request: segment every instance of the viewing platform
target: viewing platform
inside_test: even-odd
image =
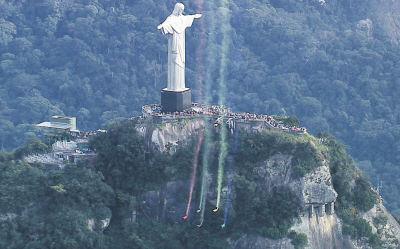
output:
[[[307,134],[307,129],[304,127],[285,125],[277,121],[270,115],[261,114],[239,113],[232,112],[230,108],[217,105],[204,105],[196,103],[192,103],[191,108],[181,112],[170,112],[166,113],[162,112],[161,104],[153,104],[142,106],[142,116],[139,118],[150,120],[156,123],[170,123],[179,122],[186,119],[200,118],[207,119],[214,123],[214,127],[226,123],[230,129],[236,129],[255,130],[259,131],[265,129],[273,129],[291,133],[302,134]]]

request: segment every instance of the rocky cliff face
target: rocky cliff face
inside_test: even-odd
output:
[[[188,139],[197,133],[201,129],[204,127],[204,120],[198,118],[191,120],[185,120],[173,122],[155,124],[151,125],[139,125],[137,128],[138,133],[145,138],[145,141],[150,148],[158,150],[162,152],[169,150],[170,152],[174,152],[178,149],[188,144]]]
[[[270,193],[275,187],[290,186],[297,194],[302,203],[303,209],[310,209],[311,205],[314,209],[324,205],[328,205],[335,202],[337,195],[336,191],[333,188],[331,180],[331,176],[326,161],[312,172],[307,174],[302,178],[294,180],[292,176],[291,163],[292,156],[277,154],[268,159],[267,161],[259,163],[257,167],[254,168],[254,172],[263,178],[264,178],[266,187]],[[321,210],[326,208],[324,207],[319,209]],[[329,213],[333,213],[332,209]]]
[[[289,187],[294,191],[300,200],[303,212],[300,217],[291,229],[297,232],[306,234],[308,238],[308,248],[318,249],[322,248],[327,249],[368,248],[368,243],[364,240],[356,241],[342,235],[342,221],[336,216],[334,208],[337,194],[333,187],[328,161],[324,160],[321,165],[300,179],[293,178],[291,167],[292,156],[278,153],[265,161],[255,164],[252,172],[262,178],[256,183],[272,193],[274,189],[284,186]],[[185,190],[189,190],[189,181],[170,181],[161,190],[149,191],[144,194],[145,208],[137,212],[139,217],[153,217],[163,222],[183,222],[182,215],[186,213],[187,201]],[[174,151],[187,143],[189,137],[195,134],[207,124],[201,120],[193,120],[184,125],[165,124],[160,128],[138,127],[139,132],[148,139],[148,144],[162,151],[166,150],[169,143],[174,145],[168,149]],[[288,238],[275,240],[255,235],[247,234],[237,240],[229,239],[231,248],[238,249],[278,248],[287,249],[295,249]],[[379,202],[372,210],[362,216],[374,227],[373,218],[382,215],[389,217],[387,225],[376,228],[373,232],[385,233],[382,239],[387,247],[396,243],[396,239],[400,240],[400,226]],[[216,204],[216,193],[215,188],[211,188],[209,183],[207,191],[207,201],[211,206]],[[193,200],[188,220],[194,219],[199,203]],[[225,206],[227,186],[223,187],[221,204]],[[235,198],[236,194],[233,186],[231,199]],[[233,208],[229,218],[235,217]]]
[[[381,238],[383,242],[382,248],[399,248],[400,234],[400,226],[398,223],[386,209],[382,203],[382,199],[380,199],[378,203],[370,210],[367,212],[362,214],[362,217],[369,222],[372,227],[373,233],[377,233],[381,234]],[[362,239],[358,240],[352,240],[351,242],[355,249],[356,248],[365,249],[369,248],[367,243]],[[387,217],[387,224],[377,224],[373,219],[377,217]]]
[[[299,221],[291,229],[296,231],[307,234],[308,240],[308,246],[305,248],[323,248],[346,249],[355,248],[347,238],[343,238],[341,234],[341,224],[340,219],[338,219],[336,215],[317,217],[310,218],[306,215],[301,217]],[[239,249],[244,248],[259,249],[263,248],[284,249],[294,249],[295,247],[291,244],[290,239],[286,238],[278,240],[271,239],[253,235],[246,235],[236,241],[231,242],[231,248]]]
[[[162,222],[183,223],[184,221],[182,218],[186,211],[187,200],[186,195],[188,193],[181,190],[189,190],[189,181],[177,180],[179,181],[172,181],[167,183],[162,190],[153,191],[149,191],[145,193],[143,197],[145,204],[145,206],[138,215],[141,215],[147,217],[153,217]],[[194,216],[196,211],[194,207],[190,210],[189,219]],[[198,206],[198,202],[192,202],[195,208]]]
[[[291,169],[291,162],[292,156],[278,154],[273,156],[264,162],[259,163],[254,169],[254,173],[264,178],[266,186],[270,192],[276,187],[289,186],[296,193],[299,198],[304,211],[299,220],[292,229],[298,232],[307,234],[309,241],[309,248],[351,248],[346,245],[346,241],[343,239],[340,220],[334,213],[334,203],[336,200],[337,194],[332,185],[331,177],[328,166],[326,161],[312,172],[299,179],[293,179],[293,175]],[[264,248],[269,246],[271,248],[294,248],[289,239],[273,240],[255,236],[250,236],[246,235],[233,244],[231,248]]]
[[[275,187],[288,186],[292,188],[300,198],[304,212],[297,223],[291,229],[306,234],[309,240],[309,248],[356,248],[346,239],[342,237],[341,220],[334,214],[333,205],[328,212],[327,205],[333,204],[337,195],[332,186],[329,169],[325,163],[304,177],[299,179],[292,179],[290,166],[291,162],[291,156],[286,156],[281,154],[277,154],[266,161],[261,163],[254,168],[254,173],[263,177],[264,183],[271,192]],[[141,210],[143,216],[149,217],[153,217],[163,222],[176,222],[180,223],[184,222],[181,214],[185,214],[187,202],[186,193],[181,190],[189,190],[189,181],[180,181],[167,182],[162,190],[154,191],[149,191],[144,194],[144,199],[146,204],[145,208]],[[246,235],[236,241],[230,240],[231,247],[236,249],[245,248],[273,248],[292,249],[294,248],[289,239],[275,240],[253,235]],[[207,198],[210,205],[215,205],[216,199],[216,193],[214,188],[209,188]],[[190,209],[189,219],[196,217],[195,208]],[[222,192],[223,203],[225,203],[225,194],[228,187],[225,187]],[[199,202],[192,202],[193,207],[197,207]],[[236,193],[232,193],[233,198]]]
[[[352,248],[348,241],[343,238],[340,219],[334,214],[334,203],[338,194],[333,188],[328,166],[326,161],[312,172],[299,179],[292,179],[291,162],[292,156],[278,154],[273,156],[264,162],[259,163],[254,169],[254,173],[262,177],[268,190],[272,191],[275,187],[288,186],[296,193],[299,198],[304,211],[299,220],[291,229],[307,235],[309,242],[308,248]],[[294,248],[289,239],[285,239],[275,240],[252,235],[246,235],[231,244],[233,248],[277,248],[290,249]]]

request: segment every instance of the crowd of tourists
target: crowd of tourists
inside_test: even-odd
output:
[[[232,118],[240,122],[240,120],[247,121],[264,121],[268,124],[273,128],[289,132],[306,133],[306,128],[304,127],[285,125],[277,121],[270,115],[257,114],[245,113],[238,113],[232,112],[230,108],[224,106],[214,105],[204,105],[196,103],[192,103],[192,107],[188,109],[181,112],[170,112],[166,113],[162,112],[161,105],[156,104],[145,106],[146,111],[153,116],[161,116],[167,118],[173,118],[179,116],[192,116],[209,115],[230,118]]]

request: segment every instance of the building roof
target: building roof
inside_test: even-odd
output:
[[[60,123],[56,122],[50,122],[46,121],[36,125],[36,126],[41,127],[51,128],[60,129],[68,130],[69,129],[72,127],[71,124]]]
[[[73,119],[74,117],[65,116],[55,115],[53,116],[51,116],[51,118],[55,118],[55,119],[59,118],[66,119]]]

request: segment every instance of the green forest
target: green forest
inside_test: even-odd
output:
[[[310,133],[315,135],[320,131],[329,132],[345,144],[347,152],[354,157],[357,165],[369,174],[375,187],[380,179],[384,204],[391,212],[400,214],[400,158],[398,153],[400,149],[400,72],[399,68],[400,54],[400,3],[396,1],[364,0],[302,0],[197,0],[193,1],[183,0],[186,14],[201,12],[204,16],[196,21],[186,32],[186,83],[192,90],[194,101],[207,104],[218,103],[229,106],[236,112],[297,116]],[[104,127],[111,118],[140,116],[142,104],[160,103],[160,90],[167,85],[167,40],[156,27],[172,12],[175,1],[131,0],[42,0],[34,1],[0,0],[0,146],[10,152],[23,144],[30,137],[41,136],[34,124],[50,119],[50,115],[65,115],[77,117],[78,129],[88,131]]]
[[[333,185],[338,195],[335,207],[344,224],[343,233],[356,238],[366,237],[373,248],[379,248],[381,241],[377,234],[372,234],[372,228],[362,217],[360,212],[370,210],[377,201],[377,196],[371,189],[371,184],[357,169],[351,157],[347,156],[344,145],[339,142],[329,133],[320,133],[317,138],[310,136],[302,136],[274,131],[267,131],[257,134],[240,132],[237,141],[237,152],[233,158],[235,196],[232,200],[227,228],[221,228],[224,218],[224,211],[214,213],[212,204],[206,203],[203,225],[198,229],[199,213],[187,220],[179,218],[180,222],[160,221],[147,215],[144,193],[163,188],[167,182],[187,180],[190,176],[193,160],[195,139],[175,153],[152,151],[145,153],[143,139],[137,134],[134,121],[122,120],[107,126],[108,132],[95,135],[90,141],[90,146],[99,153],[95,159],[73,165],[66,163],[64,170],[46,170],[45,166],[39,163],[29,164],[21,160],[21,153],[28,150],[41,151],[47,145],[39,139],[31,139],[23,146],[11,153],[0,151],[0,195],[2,203],[0,207],[0,248],[7,248],[211,248],[230,248],[228,241],[238,239],[245,234],[258,235],[275,239],[288,238],[297,249],[307,244],[307,235],[290,229],[301,213],[307,211],[302,209],[297,195],[290,187],[280,187],[271,192],[267,190],[263,180],[254,170],[258,162],[263,161],[276,154],[293,155],[292,167],[303,170],[293,170],[293,177],[298,178],[320,166],[322,158],[329,158]],[[215,176],[211,187],[215,189],[220,143],[219,134],[210,130],[210,138],[207,144],[203,142],[199,153],[200,163],[204,160],[208,160],[210,173]],[[180,191],[177,204],[186,206],[188,191]],[[234,144],[234,136],[228,136],[228,150],[232,151]],[[195,186],[194,199],[199,200],[200,185],[199,181]],[[139,214],[135,222],[126,222],[133,212]],[[110,219],[111,223],[105,229],[101,224],[104,219]],[[374,220],[378,224],[388,222],[386,217]],[[322,137],[325,145],[312,145]],[[209,151],[208,157],[202,156]]]

